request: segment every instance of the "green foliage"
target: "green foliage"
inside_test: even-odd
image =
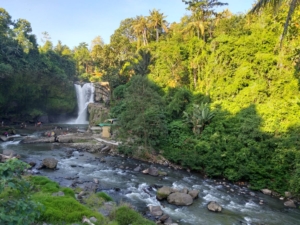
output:
[[[101,198],[105,200],[106,201],[113,201],[113,200],[109,195],[104,192],[98,192],[96,195]]]
[[[0,80],[0,115],[6,115],[7,119],[13,118],[17,120],[33,120],[40,115],[50,113],[70,113],[76,108],[76,99],[74,87],[69,81],[73,81],[75,73],[75,64],[73,59],[69,56],[61,54],[52,50],[52,44],[49,40],[39,50],[35,36],[31,34],[32,30],[30,23],[24,19],[19,19],[14,23],[12,23],[9,15],[5,10],[1,8],[0,19],[3,23],[0,27]],[[66,49],[66,46],[61,47]]]
[[[24,170],[29,167],[29,165],[16,159],[10,159],[5,162],[0,164],[0,174],[1,178],[0,183],[0,219],[3,224],[8,225],[12,225],[14,224],[19,225],[23,224],[28,225],[32,224],[38,217],[39,219],[40,214],[43,209],[41,205],[32,200],[30,193],[30,183],[23,179],[21,176]]]
[[[147,225],[154,225],[155,223],[151,221],[149,221],[145,219],[138,213],[132,209],[127,206],[120,206],[115,212],[115,219],[118,223],[120,225],[126,225],[130,224],[135,225],[142,225],[140,224]]]
[[[57,224],[58,223],[68,223],[77,222],[82,220],[83,216],[92,217],[92,216],[96,217],[99,221],[103,221],[103,216],[98,213],[93,211],[85,206],[82,205],[76,200],[72,197],[66,196],[52,196],[49,194],[41,193],[41,194],[37,193],[33,195],[33,199],[41,203],[45,206],[46,210],[41,214],[39,221],[44,221]]]
[[[51,193],[58,192],[59,190],[59,186],[57,182],[52,181],[46,177],[42,176],[32,176],[29,178],[31,183],[33,184],[36,189],[42,191],[42,192]]]
[[[192,94],[188,89],[184,88],[169,88],[164,98],[165,101],[167,106],[166,107],[166,112],[168,116],[168,118],[173,119],[178,119],[182,117],[183,113],[183,112],[191,101],[192,99]]]
[[[124,110],[118,110],[120,115],[116,115],[119,120],[118,123],[120,126],[119,130],[120,132],[120,136],[126,139],[130,137],[136,145],[143,145],[143,151],[151,150],[151,148],[158,145],[161,137],[165,134],[165,124],[166,124],[162,98],[157,91],[157,87],[146,78],[138,75],[135,75],[128,84],[125,91],[125,98],[117,103],[112,110],[114,113],[118,107]]]
[[[207,103],[201,103],[201,105],[198,105],[194,104],[193,106],[193,110],[191,113],[183,112],[183,116],[185,120],[185,122],[192,125],[193,133],[196,135],[200,134],[204,129],[206,125],[208,125],[213,117],[214,117],[214,113],[210,111],[209,107],[208,107]]]

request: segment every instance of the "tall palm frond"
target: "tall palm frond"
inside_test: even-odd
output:
[[[288,13],[282,34],[280,38],[280,48],[282,47],[282,43],[284,38],[286,34],[288,29],[289,23],[296,8],[299,6],[300,0],[259,0],[253,8],[251,9],[250,13],[256,13],[260,11],[261,9],[266,7],[269,6],[273,7],[275,12],[280,8],[283,3],[288,3],[289,5],[289,9]]]

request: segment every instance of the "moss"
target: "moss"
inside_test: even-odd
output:
[[[69,196],[70,197],[75,198],[75,193],[73,189],[65,187],[66,188],[61,188],[61,191],[63,191],[65,195],[65,196]]]
[[[129,225],[127,224],[136,225],[142,225],[140,224],[147,225],[154,225],[155,223],[151,221],[147,220],[140,215],[140,214],[129,207],[127,206],[120,206],[115,212],[115,221],[117,221],[119,225]]]
[[[32,184],[39,190],[43,192],[51,193],[59,191],[59,187],[58,183],[54,182],[47,178],[42,176],[31,176],[29,179]]]
[[[92,211],[92,210],[81,204],[73,198],[68,196],[52,196],[48,194],[41,193],[37,193],[33,195],[33,199],[38,202],[42,203],[45,207],[45,211],[44,211],[38,221],[44,221],[56,224],[59,222],[70,223],[74,222],[78,222],[82,220],[83,216],[90,217],[94,216],[98,220],[97,224],[100,224],[104,219],[100,213]]]
[[[104,201],[102,198],[98,197],[95,193],[91,193],[88,197],[83,199],[83,203],[88,207],[93,209],[96,210],[101,207]]]
[[[105,200],[106,201],[113,201],[113,200],[109,195],[104,192],[98,192],[96,195],[101,198]]]

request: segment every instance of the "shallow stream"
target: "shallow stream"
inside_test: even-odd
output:
[[[117,201],[129,202],[139,210],[143,214],[147,213],[149,205],[160,205],[164,212],[180,225],[259,225],[295,225],[300,224],[300,209],[285,208],[282,201],[278,199],[231,184],[216,181],[208,179],[204,179],[199,175],[195,173],[189,173],[183,170],[175,170],[164,166],[154,165],[160,170],[168,173],[168,176],[162,178],[149,176],[133,170],[140,164],[142,169],[148,168],[151,164],[131,159],[106,155],[92,154],[85,152],[81,154],[75,151],[70,159],[66,157],[66,151],[68,148],[61,145],[51,143],[47,144],[20,144],[21,135],[10,142],[0,142],[0,152],[5,149],[10,149],[21,155],[23,160],[30,161],[41,162],[43,158],[51,156],[59,160],[58,166],[58,170],[40,170],[41,175],[44,175],[56,181],[63,186],[70,186],[74,180],[64,178],[75,177],[81,181],[91,181],[95,178],[99,179],[100,186],[99,190],[107,193]],[[195,200],[191,206],[185,207],[172,206],[165,201],[158,201],[155,196],[156,190],[155,185],[162,185],[180,188],[196,189],[200,190],[199,198]],[[206,207],[209,201],[217,201],[223,208],[222,213],[213,213],[208,211]],[[27,131],[29,135],[35,136],[39,136],[41,132],[31,131]],[[105,162],[100,160],[100,158],[105,159]],[[259,204],[262,199],[264,204]]]

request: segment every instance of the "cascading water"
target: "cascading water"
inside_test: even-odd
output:
[[[78,111],[78,115],[75,121],[73,122],[76,124],[88,124],[87,108],[89,103],[93,103],[94,101],[94,87],[92,83],[86,83],[82,86],[77,84],[75,84],[76,93],[77,97]]]

